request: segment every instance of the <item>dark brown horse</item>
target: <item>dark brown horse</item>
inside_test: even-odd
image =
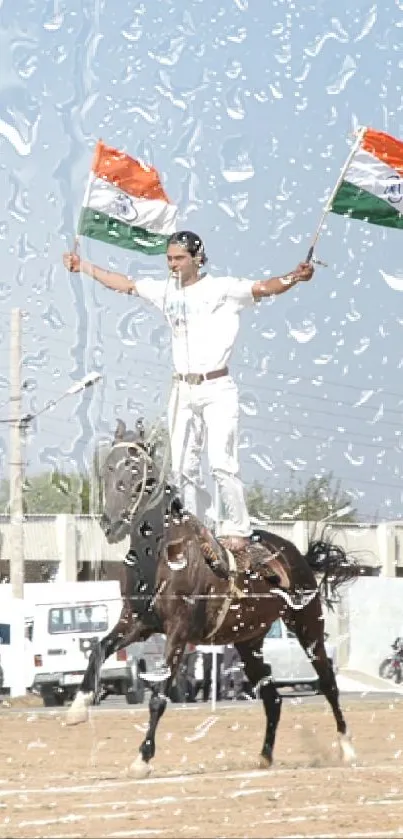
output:
[[[104,508],[101,524],[109,543],[119,542],[130,533],[130,549],[125,560],[122,586],[123,608],[119,622],[92,652],[83,681],[67,716],[68,723],[73,724],[87,720],[89,706],[99,699],[99,674],[103,661],[115,651],[158,632],[166,634],[165,671],[153,682],[149,710],[149,726],[138,757],[132,766],[137,775],[146,775],[155,752],[155,734],[186,644],[235,644],[243,662],[246,676],[263,701],[267,721],[260,761],[266,766],[271,764],[277,726],[280,718],[281,698],[272,680],[270,666],[263,661],[262,648],[264,638],[273,621],[280,617],[296,635],[318,674],[320,688],[331,706],[335,718],[342,756],[346,760],[353,760],[354,754],[341,709],[335,676],[324,646],[324,621],[320,599],[329,604],[337,587],[359,575],[359,568],[347,558],[343,550],[325,541],[311,543],[305,557],[290,541],[262,530],[255,531],[242,555],[231,556],[198,520],[184,510],[174,488],[165,481],[163,464],[158,464],[156,453],[146,441],[142,430],[130,431],[119,421],[114,440],[103,467]],[[316,575],[322,577],[318,586]]]

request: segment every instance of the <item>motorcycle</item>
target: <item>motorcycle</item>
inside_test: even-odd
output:
[[[381,678],[389,680],[399,684],[403,681],[403,637],[397,637],[391,646],[394,651],[393,655],[389,656],[382,661],[379,667],[379,675]]]

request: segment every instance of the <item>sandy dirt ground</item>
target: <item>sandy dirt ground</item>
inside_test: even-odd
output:
[[[210,838],[221,837],[403,837],[403,700],[393,699],[387,701],[343,702],[357,752],[357,764],[347,768],[340,762],[333,719],[324,702],[302,705],[295,700],[285,702],[277,740],[275,765],[268,771],[256,768],[263,732],[263,712],[259,703],[218,709],[216,713],[201,705],[191,709],[169,707],[161,723],[152,775],[144,781],[134,780],[129,771],[146,727],[146,709],[128,709],[121,712],[95,711],[86,725],[66,728],[63,709],[40,715],[34,705],[29,710],[3,709],[0,714],[0,837],[159,837]]]

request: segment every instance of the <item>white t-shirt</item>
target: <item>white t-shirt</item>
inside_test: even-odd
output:
[[[179,373],[205,373],[223,368],[228,364],[239,329],[239,314],[244,307],[252,305],[254,301],[252,290],[254,282],[249,280],[230,277],[214,277],[207,273],[193,285],[181,287],[175,277],[164,281],[147,278],[134,281],[139,296],[155,305],[162,311],[172,329],[172,348],[174,368]]]

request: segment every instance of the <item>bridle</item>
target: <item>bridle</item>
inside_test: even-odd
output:
[[[147,510],[153,509],[159,502],[163,492],[167,457],[166,456],[167,452],[164,452],[164,458],[159,477],[154,483],[151,492],[147,491],[148,468],[150,465],[155,468],[155,462],[145,447],[149,446],[149,441],[139,445],[136,441],[122,440],[114,443],[105,460],[104,467],[107,467],[108,458],[116,449],[121,448],[126,449],[126,455],[125,459],[137,463],[141,457],[143,464],[143,470],[139,490],[136,489],[136,498],[130,507],[126,508],[122,511],[122,520],[132,523],[135,516],[138,512],[141,504],[146,493],[148,494]],[[135,454],[131,453],[134,448]],[[119,465],[119,461],[115,468]]]

